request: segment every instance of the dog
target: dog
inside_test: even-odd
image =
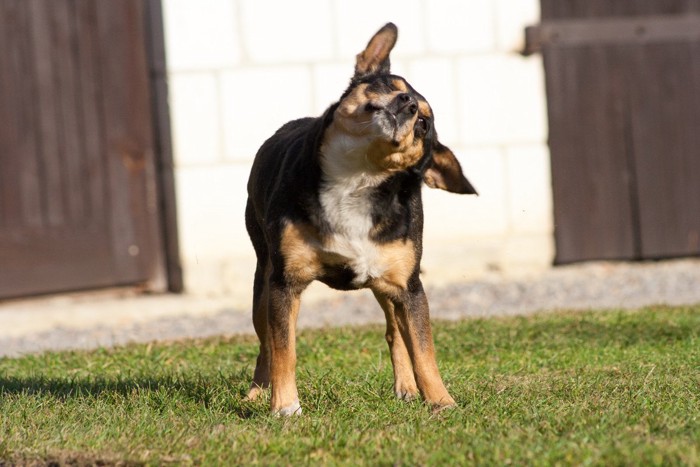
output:
[[[440,376],[435,358],[428,303],[419,275],[422,252],[423,211],[421,197],[422,184],[460,194],[477,194],[451,150],[438,141],[431,106],[404,78],[390,73],[390,55],[399,34],[396,26],[389,22],[373,36],[363,51],[356,56],[355,70],[347,90],[319,118],[306,117],[286,123],[258,149],[247,185],[246,226],[257,257],[253,289],[253,323],[260,345],[252,383],[245,399],[254,401],[266,387],[271,387],[271,412],[284,416],[302,413],[296,383],[295,333],[301,293],[315,279],[339,290],[371,289],[386,316],[386,335],[393,367],[395,396],[408,400],[420,394],[436,411],[455,404]]]

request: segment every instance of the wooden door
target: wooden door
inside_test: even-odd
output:
[[[0,297],[15,296],[139,283],[158,290],[165,287],[164,259],[154,137],[154,118],[150,88],[144,1],[136,0],[102,1],[89,0],[1,0],[0,5],[0,177]]]
[[[541,48],[545,66],[549,119],[557,263],[596,259],[656,259],[700,254],[700,65],[700,0],[611,1],[607,0],[541,0],[542,23],[529,34]]]

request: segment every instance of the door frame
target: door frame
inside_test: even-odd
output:
[[[179,235],[177,225],[177,214],[175,180],[168,93],[167,66],[164,36],[164,25],[161,0],[145,0],[145,14],[146,44],[153,115],[155,162],[161,232],[164,262],[162,266],[164,283],[158,284],[150,284],[149,289],[156,291],[182,292],[184,288],[183,275],[179,245]]]

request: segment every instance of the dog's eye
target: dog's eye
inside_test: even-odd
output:
[[[418,117],[415,124],[415,129],[416,133],[420,136],[424,136],[427,131],[428,126],[427,121],[426,119],[422,117]]]
[[[380,108],[370,103],[367,103],[365,106],[365,111],[369,112],[373,112],[379,110],[380,110]]]

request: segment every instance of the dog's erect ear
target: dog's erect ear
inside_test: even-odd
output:
[[[460,165],[453,152],[447,147],[436,141],[433,146],[432,155],[432,160],[424,175],[424,181],[429,187],[442,189],[451,192],[461,194],[478,194],[474,188],[464,175]]]
[[[356,56],[355,74],[353,78],[360,78],[374,74],[381,73],[389,73],[390,69],[390,64],[389,55],[395,44],[397,39],[398,33],[397,27],[392,23],[387,23],[372,37],[364,51],[363,51]]]

